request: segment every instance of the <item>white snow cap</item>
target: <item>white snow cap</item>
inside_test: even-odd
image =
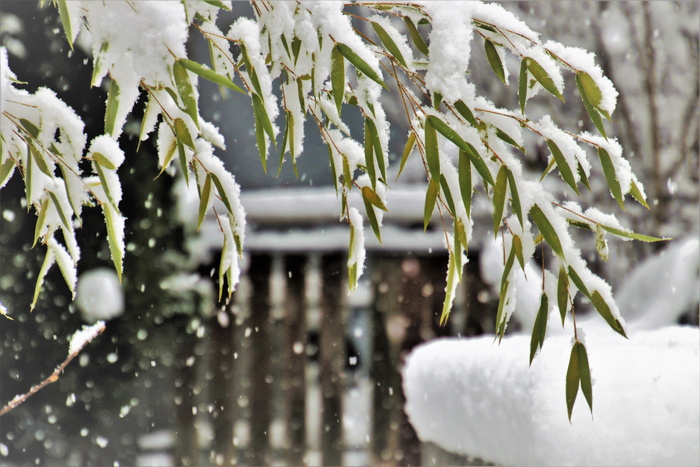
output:
[[[104,321],[97,321],[96,323],[90,326],[84,325],[82,329],[75,332],[72,336],[69,343],[69,349],[68,354],[71,355],[78,352],[101,332],[105,329],[105,325]]]

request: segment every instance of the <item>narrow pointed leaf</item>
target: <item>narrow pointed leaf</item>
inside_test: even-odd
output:
[[[109,86],[106,106],[105,121],[105,133],[114,136],[115,130],[116,115],[118,111],[120,98],[119,91],[119,86],[116,80],[112,79]]]
[[[590,192],[591,188],[590,183],[586,174],[583,168],[579,162],[577,166],[578,173],[580,178],[583,185],[587,187]]]
[[[506,83],[503,64],[496,48],[493,42],[489,40],[485,40],[484,43],[485,51],[489,62],[494,72],[505,85]]]
[[[563,97],[554,82],[551,78],[541,66],[533,59],[529,57],[525,59],[526,65],[528,70],[542,86],[549,92],[556,97],[563,101],[564,101]]]
[[[205,217],[209,200],[211,196],[211,175],[206,175],[204,183],[200,195],[200,201],[199,205],[198,216],[197,230],[198,232],[203,221]]]
[[[576,74],[577,81],[580,82],[579,90],[581,94],[585,94],[588,101],[595,109],[600,110],[600,106],[602,101],[602,92],[596,83],[590,75],[583,71],[578,71]]]
[[[627,337],[623,327],[620,322],[616,319],[614,317],[609,306],[604,299],[600,293],[596,290],[590,295],[590,299],[594,306],[598,312],[605,320],[610,326],[614,330],[624,337]]]
[[[39,135],[40,131],[38,127],[37,127],[30,121],[26,119],[20,117],[19,121],[23,128],[33,139],[37,139]]]
[[[336,45],[331,52],[331,78],[332,92],[338,113],[340,116],[345,92],[345,66],[344,57]]]
[[[13,159],[9,158],[0,166],[0,187],[4,186],[6,182],[9,178],[12,173],[15,166]]]
[[[436,178],[431,178],[429,182],[428,187],[426,192],[426,196],[424,210],[424,230],[427,230],[436,202],[439,190],[439,184]]]
[[[579,93],[589,116],[596,127],[603,137],[607,138],[604,125],[599,113],[599,112],[595,107],[590,101],[583,84],[579,72],[576,76],[576,81]]]
[[[522,206],[520,200],[519,194],[513,173],[509,170],[507,170],[507,174],[511,196],[512,209],[514,210],[517,217],[522,227],[524,227],[523,215]]]
[[[513,139],[509,135],[498,128],[496,128],[496,136],[507,143],[508,144],[520,150],[521,152],[526,153],[526,150]]]
[[[431,177],[439,181],[440,173],[440,164],[437,135],[435,129],[435,128],[431,123],[431,119],[427,119],[424,126],[425,136],[425,144],[426,160]]]
[[[527,68],[526,61],[524,58],[521,62],[519,77],[519,89],[518,93],[520,109],[522,114],[525,115],[525,110],[527,99]]]
[[[108,50],[110,45],[108,41],[104,41],[101,46],[100,51],[94,59],[93,68],[90,87],[95,87],[98,83],[98,77],[104,76],[103,71],[104,64],[103,59]]]
[[[59,215],[62,225],[66,232],[70,232],[72,230],[71,226],[69,222],[70,217],[66,215],[63,209],[56,196],[53,192],[49,191],[48,193]]]
[[[477,127],[478,124],[472,112],[469,108],[463,101],[460,100],[454,103],[455,108],[461,116],[465,118],[473,127]]]
[[[494,237],[496,237],[501,225],[504,211],[506,194],[507,192],[507,175],[506,173],[507,169],[502,165],[497,176],[496,183],[494,187],[493,202],[494,209],[493,216],[493,221]]]
[[[370,179],[373,188],[376,188],[376,180],[377,180],[375,167],[374,156],[373,139],[370,133],[369,126],[369,119],[365,117],[364,138],[364,150],[367,173]]]
[[[183,143],[178,139],[176,144],[179,158],[180,166],[182,172],[185,179],[187,185],[189,185],[189,165],[187,160],[185,148]]]
[[[453,198],[448,184],[446,179],[442,173],[440,179],[440,183],[441,191],[447,203],[449,209],[452,216],[456,216],[456,211]]]
[[[98,152],[96,152],[92,154],[92,156],[93,160],[98,164],[103,167],[110,170],[116,170],[117,168],[107,157],[102,154]]]
[[[590,299],[591,297],[590,293],[582,280],[573,267],[569,266],[568,269],[568,275],[571,279],[578,290]]]
[[[252,99],[255,113],[259,116],[265,132],[274,145],[275,143],[275,137],[271,121],[269,118],[267,111],[261,98],[257,94],[252,94]]]
[[[178,62],[186,69],[214,83],[228,88],[237,92],[245,94],[245,91],[226,77],[194,61],[186,59],[179,59]]]
[[[117,204],[115,200],[112,195],[104,170],[100,165],[96,163],[95,168],[97,172],[100,183],[107,197],[107,201],[113,205],[114,209],[118,211]]]
[[[120,284],[122,280],[122,273],[123,269],[122,264],[123,254],[120,248],[120,244],[121,232],[117,232],[117,227],[115,223],[114,215],[108,205],[103,205],[103,211],[105,218],[108,236],[108,243],[112,258]]]
[[[525,271],[524,257],[523,253],[523,249],[521,237],[517,235],[513,235],[512,239],[513,243],[513,250],[514,248],[516,258],[517,258],[522,270]]]
[[[446,289],[445,288],[446,293],[440,318],[440,325],[442,326],[446,323],[450,313],[450,310],[453,299],[454,289],[454,284],[455,276],[457,271],[456,258],[457,255],[461,255],[461,251],[450,251],[448,262],[448,271]]]
[[[232,206],[230,202],[222,184],[218,177],[213,173],[210,172],[209,175],[214,183],[220,198],[224,204],[228,212],[231,213],[233,212]]]
[[[58,8],[59,14],[66,38],[69,44],[72,51],[73,49],[73,32],[72,28],[70,15],[67,6],[67,0],[58,0]]]
[[[361,188],[363,198],[373,205],[380,209],[384,211],[388,211],[384,203],[374,190],[367,186]]]
[[[355,53],[351,48],[344,44],[338,43],[336,46],[338,50],[355,68],[374,81],[383,87],[388,89],[386,85],[374,69]]]
[[[366,121],[368,125],[368,129],[373,142],[373,148],[375,157],[380,173],[382,180],[386,181],[386,170],[383,151],[377,128],[374,122],[371,118],[367,118]]]
[[[363,200],[368,219],[371,227],[376,237],[381,244],[382,244],[380,227],[373,207],[371,203],[363,196]]]
[[[254,117],[255,125],[256,143],[259,153],[262,167],[264,172],[267,173],[267,144],[264,131],[262,122],[258,111],[254,105]]]
[[[173,65],[173,75],[177,91],[184,107],[184,111],[190,116],[197,127],[199,127],[198,120],[198,109],[193,87],[191,83],[186,69],[180,61],[176,61]]]
[[[592,402],[593,398],[592,391],[592,385],[589,362],[586,349],[583,343],[580,342],[576,343],[578,357],[579,373],[581,389],[592,413]]]
[[[605,230],[618,236],[646,242],[651,242],[668,241],[670,238],[662,238],[644,235],[626,231],[621,230],[604,225],[600,224],[600,227]]]
[[[571,421],[572,412],[579,389],[580,376],[579,353],[577,348],[578,342],[576,342],[572,348],[566,376],[566,397],[567,409],[569,421]]]
[[[471,169],[471,163],[469,157],[466,152],[460,149],[459,151],[458,176],[462,200],[468,217],[471,215],[472,182]]]
[[[507,320],[503,316],[503,311],[505,304],[508,290],[510,282],[506,280],[502,285],[499,296],[499,303],[497,311],[496,326],[496,333],[499,338],[499,343],[503,336],[507,325]]]
[[[579,193],[575,179],[571,168],[568,164],[563,154],[554,141],[547,139],[547,143],[553,156],[562,178],[574,191],[578,196]]]
[[[642,192],[636,183],[632,180],[630,191],[631,196],[636,200],[643,206],[648,209],[650,209]],[[2,177],[0,177],[0,185],[2,185]]]
[[[47,248],[47,252],[37,277],[37,280],[35,286],[33,298],[32,302],[30,306],[30,311],[33,311],[38,300],[43,284],[46,275],[51,266],[52,266],[55,259],[53,252]]]
[[[417,49],[425,55],[429,57],[429,49],[426,43],[421,36],[412,20],[408,16],[404,16],[404,20],[407,26],[410,35]]]
[[[49,169],[43,156],[31,141],[28,145],[29,147],[30,153],[40,171],[52,179],[54,176]]]
[[[562,322],[562,326],[564,325],[565,319],[567,313],[569,301],[569,278],[567,274],[566,270],[564,266],[562,266],[559,271],[558,277],[557,290],[557,302]]]
[[[546,241],[556,254],[563,258],[564,255],[562,246],[559,238],[557,234],[549,220],[538,205],[533,205],[530,211],[530,215],[536,225]]]
[[[624,208],[624,199],[614,166],[608,153],[604,148],[600,147],[598,149],[598,153],[606,180],[613,196],[623,210]]]
[[[408,138],[405,146],[403,152],[397,177],[398,178],[402,172],[409,156],[411,154],[416,142],[416,137],[414,132],[411,132]]]
[[[548,296],[542,292],[540,306],[537,313],[532,332],[530,346],[530,365],[531,365],[537,351],[537,350],[542,348],[545,339],[548,313]]]
[[[46,216],[48,209],[48,205],[49,199],[45,197],[37,213],[38,216],[35,227],[33,245],[32,243],[32,248],[35,246],[42,233]]]
[[[395,42],[382,26],[375,22],[371,22],[372,26],[375,31],[388,52],[394,58],[405,67],[407,67],[407,64],[404,58]]]

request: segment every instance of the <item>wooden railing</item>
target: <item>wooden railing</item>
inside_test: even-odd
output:
[[[255,193],[244,199],[249,224],[246,239],[247,267],[232,301],[213,313],[206,327],[206,349],[181,349],[202,356],[196,365],[181,365],[181,380],[205,380],[200,384],[180,384],[176,397],[182,408],[176,415],[178,427],[187,427],[176,433],[173,453],[176,463],[320,465],[437,465],[441,461],[431,446],[429,458],[421,458],[421,445],[402,409],[404,402],[400,372],[405,355],[416,345],[439,336],[478,334],[492,326],[487,288],[479,281],[478,256],[471,253],[448,326],[437,326],[444,296],[447,256],[443,246],[444,233],[439,223],[426,233],[422,228],[422,192],[399,192],[389,199],[389,211],[383,223],[383,246],[368,232],[366,270],[357,291],[348,295],[346,275],[347,227],[338,223],[338,205],[333,196],[306,191]],[[188,408],[204,406],[207,413],[194,413]],[[203,387],[206,394],[194,394],[191,387]]]

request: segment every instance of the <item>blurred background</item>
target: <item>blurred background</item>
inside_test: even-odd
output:
[[[136,146],[143,101],[138,103],[119,144],[128,156],[119,173],[125,188],[121,209],[127,218],[125,276],[120,288],[111,283],[111,261],[101,214],[88,208],[78,237],[83,250],[78,272],[85,275],[86,312],[74,303],[56,267],[49,273],[36,310],[28,312],[44,250],[31,247],[35,220],[22,206],[23,184],[17,175],[0,193],[0,301],[11,311],[12,321],[0,317],[0,401],[2,405],[48,376],[66,358],[69,337],[107,304],[115,305],[105,332],[87,347],[55,382],[0,419],[0,465],[303,465],[453,465],[480,461],[453,457],[431,445],[421,444],[404,415],[400,371],[405,355],[419,343],[444,335],[471,336],[493,332],[497,295],[483,279],[482,251],[491,236],[488,206],[475,207],[476,236],[450,321],[444,328],[437,325],[444,295],[447,260],[438,219],[425,235],[421,230],[424,186],[420,164],[409,167],[392,186],[382,245],[368,237],[367,268],[357,291],[348,296],[345,272],[348,232],[337,220],[339,208],[332,188],[327,153],[312,125],[308,125],[305,153],[298,159],[298,179],[287,160],[277,177],[276,155],[272,154],[267,175],[260,168],[249,99],[200,81],[202,114],[222,130],[229,150],[219,153],[242,187],[249,221],[244,278],[231,301],[217,302],[218,237],[208,235],[216,226],[205,226],[198,235],[187,221],[196,212],[177,178],[159,175],[154,141]],[[590,50],[620,93],[610,132],[618,138],[647,193],[651,211],[630,202],[622,212],[606,189],[602,172],[591,177],[592,191],[584,193],[582,203],[615,214],[625,226],[644,234],[677,238],[699,234],[699,51],[700,4],[696,2],[575,2],[503,2],[543,38]],[[85,120],[88,139],[102,133],[106,91],[90,87],[91,57],[78,47],[70,53],[56,10],[31,1],[3,0],[0,10],[0,44],[8,49],[9,66],[30,92],[49,86]],[[610,260],[604,263],[595,252],[595,237],[584,232],[576,237],[590,266],[617,290],[637,265],[666,245],[610,240]],[[540,93],[527,104],[532,119],[548,114],[568,131],[594,130],[577,95],[572,76],[566,76],[566,104]],[[512,78],[508,89],[494,76],[477,38],[473,43],[469,79],[499,107],[515,108],[517,61],[506,62]],[[400,158],[408,128],[400,106],[385,102],[392,124],[391,161]],[[548,151],[542,141],[526,140],[525,165],[534,172],[546,168]],[[207,63],[204,45],[193,38],[189,46],[195,59]],[[566,188],[558,177],[549,176],[547,188],[565,197]],[[679,319],[697,326],[697,305]],[[247,5],[235,5],[234,14],[251,14]],[[519,330],[514,320],[508,330]]]

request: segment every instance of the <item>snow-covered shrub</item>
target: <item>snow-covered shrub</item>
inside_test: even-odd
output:
[[[46,244],[47,254],[36,285],[35,304],[47,269],[56,261],[73,291],[79,254],[74,229],[81,225],[82,205],[96,204],[103,210],[114,267],[121,278],[124,252],[124,221],[119,209],[121,186],[117,171],[125,156],[118,144],[127,117],[142,91],[148,98],[139,136],[141,141],[156,133],[161,170],[176,166],[186,181],[196,185],[199,193],[198,225],[212,210],[222,233],[223,251],[219,274],[221,295],[224,282],[230,295],[239,279],[239,258],[244,244],[245,218],[238,185],[213,150],[226,145],[217,128],[200,117],[197,80],[202,78],[220,85],[223,91],[243,92],[252,100],[256,140],[264,170],[271,146],[283,159],[288,152],[293,165],[304,149],[304,121],[314,121],[327,147],[342,220],[351,226],[348,267],[351,288],[362,273],[364,259],[363,232],[365,219],[381,241],[382,213],[391,207],[386,203],[389,127],[382,99],[388,92],[402,104],[410,127],[400,166],[410,157],[421,157],[428,182],[424,210],[425,226],[437,208],[442,219],[449,258],[446,295],[441,321],[447,320],[472,234],[472,196],[486,196],[493,206],[493,234],[503,236],[505,268],[501,280],[497,332],[502,337],[515,304],[512,280],[515,262],[523,269],[540,242],[548,245],[558,269],[543,273],[540,312],[533,331],[531,359],[545,338],[547,315],[553,310],[574,317],[573,298],[579,292],[588,297],[605,321],[624,337],[624,324],[607,283],[590,271],[568,232],[571,225],[595,231],[599,254],[607,255],[606,234],[649,241],[656,239],[635,234],[621,226],[614,216],[557,199],[543,188],[542,179],[555,169],[574,195],[589,184],[592,164],[601,164],[612,197],[623,207],[627,194],[646,207],[644,191],[614,138],[607,136],[605,124],[615,109],[617,92],[587,51],[541,40],[538,34],[500,6],[475,2],[383,2],[363,4],[365,16],[350,15],[341,1],[252,1],[254,18],[238,17],[226,33],[217,27],[217,16],[232,9],[232,2],[215,0],[170,2],[104,2],[55,0],[69,43],[73,43],[81,29],[92,41],[94,87],[109,76],[104,133],[87,144],[81,120],[47,88],[29,95],[7,66],[6,51],[1,51],[0,188],[17,171],[25,181],[27,206],[38,214],[34,243]],[[579,133],[559,128],[548,115],[534,122],[526,114],[527,100],[542,90],[561,100],[566,78],[575,81],[584,106],[599,134]],[[471,46],[483,46],[496,78],[508,85],[507,53],[520,62],[517,84],[518,109],[502,109],[478,94],[468,78]],[[590,405],[591,385],[585,346],[575,333],[567,380],[569,414],[580,384]],[[525,131],[544,140],[551,151],[549,166],[539,178],[529,179],[518,156],[523,149]],[[191,30],[207,39],[211,64],[204,65],[188,59],[185,43]],[[354,105],[365,120],[362,141],[352,136],[342,112]],[[364,216],[346,202],[353,188],[362,193]],[[365,21],[375,33],[371,38],[355,27]],[[226,212],[216,210],[216,198]],[[60,229],[63,245],[54,236]],[[592,148],[595,159],[581,145]]]

